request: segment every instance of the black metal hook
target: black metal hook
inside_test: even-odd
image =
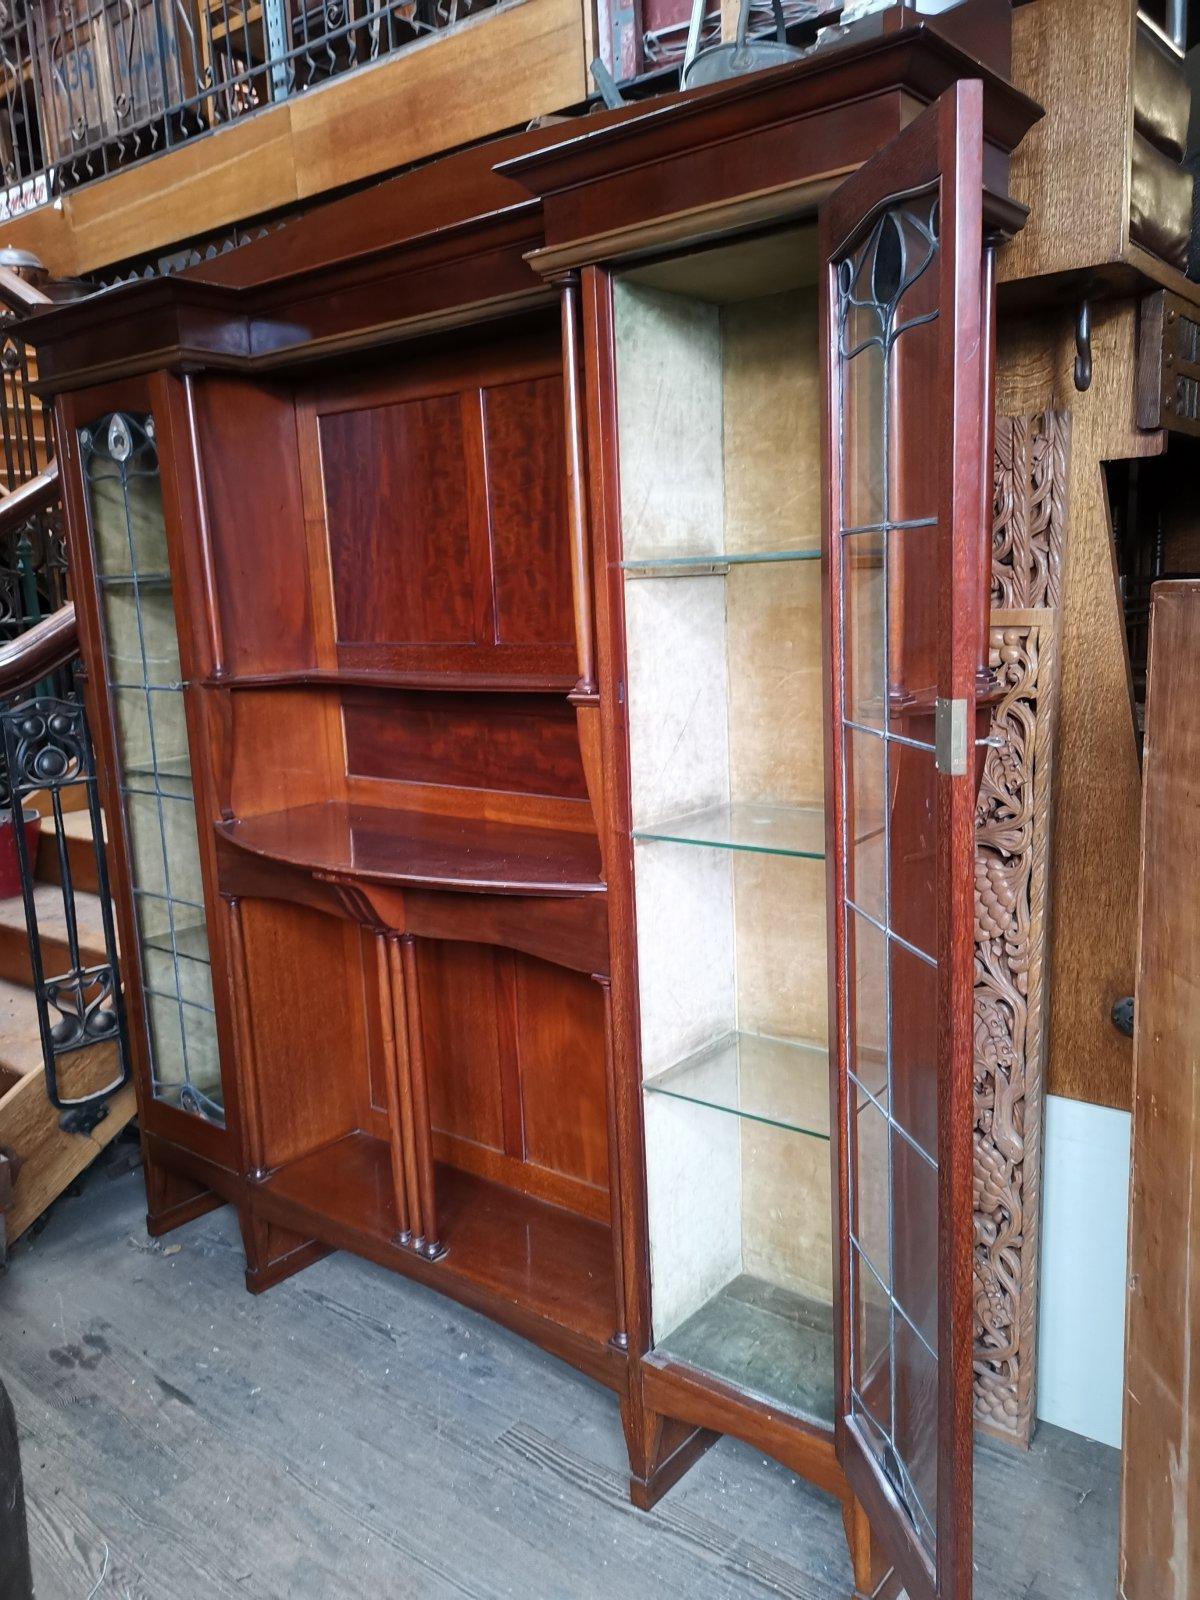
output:
[[[1093,374],[1093,368],[1091,338],[1091,319],[1090,302],[1085,298],[1080,302],[1077,314],[1075,335],[1076,353],[1074,365],[1074,383],[1077,391],[1083,392],[1090,388]]]

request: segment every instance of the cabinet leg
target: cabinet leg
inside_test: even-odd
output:
[[[183,1224],[218,1208],[225,1203],[224,1199],[199,1182],[160,1164],[147,1154],[143,1142],[143,1167],[147,1198],[147,1230],[151,1236],[158,1237]]]
[[[855,1600],[894,1600],[901,1592],[899,1580],[894,1570],[890,1568],[874,1535],[865,1510],[856,1498],[852,1497],[843,1502],[842,1510],[845,1532],[855,1580]]]
[[[243,1207],[237,1211],[247,1263],[245,1277],[247,1289],[252,1293],[261,1293],[332,1252],[332,1247],[254,1216],[248,1209]]]
[[[630,1499],[640,1510],[649,1510],[675,1484],[718,1438],[719,1434],[655,1413],[645,1411],[638,1400],[630,1398],[621,1402],[621,1414],[630,1462]]]

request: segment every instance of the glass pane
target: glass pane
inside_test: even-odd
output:
[[[118,743],[121,749],[124,767],[127,773],[135,771],[153,771],[153,750],[151,741],[149,697],[141,688],[115,688],[113,692]]]
[[[889,810],[890,928],[902,939],[931,956],[937,949],[936,845],[937,841],[937,776],[934,752],[891,741],[889,745],[889,784],[891,801]]]
[[[887,531],[888,557],[888,709],[890,730],[905,737],[933,745],[933,711],[936,692],[940,635],[938,608],[938,528],[932,524],[918,527],[892,527]]]
[[[852,915],[849,924],[849,962],[853,978],[853,992],[849,1046],[849,1068],[861,1084],[886,1106],[888,1093],[887,1049],[887,948],[884,934],[862,916]]]
[[[885,1286],[891,1282],[891,1248],[892,1218],[889,1126],[887,1117],[873,1101],[865,1098],[858,1107],[852,1147],[858,1180],[852,1199],[852,1227],[857,1243],[880,1282]]]
[[[847,865],[849,894],[855,905],[881,923],[885,921],[886,907],[884,888],[885,862],[884,849],[885,741],[868,733],[849,732],[846,749],[848,806],[847,827],[852,853]]]
[[[132,794],[126,796],[126,813],[131,875],[135,887],[163,897],[168,893],[167,876],[158,798],[154,795]]]
[[[842,586],[839,642],[843,722],[841,790],[845,803],[840,892],[849,904],[844,920],[848,985],[844,1060],[851,1075],[847,1157],[854,1242],[851,1258],[852,1411],[858,1434],[910,1514],[918,1537],[932,1550],[937,1436],[938,1226],[937,967],[938,784],[932,743],[940,661],[938,485],[943,464],[930,444],[939,351],[937,193],[934,188],[888,207],[838,271],[838,340],[841,417],[835,443],[840,451]]]
[[[894,1359],[894,1399],[895,1421],[893,1441],[905,1502],[922,1537],[932,1547],[936,1537],[937,1470],[938,1362],[902,1316],[895,1316]]]
[[[928,446],[928,418],[924,427],[913,427],[904,412],[917,396],[925,407],[936,405],[937,387],[938,332],[936,319],[938,286],[931,216],[937,200],[927,195],[910,210],[895,213],[901,220],[904,286],[898,295],[893,314],[890,350],[889,395],[891,410],[888,431],[890,455],[888,466],[889,520],[894,523],[937,517],[938,457]]]
[[[934,1161],[937,1156],[937,1049],[938,1003],[937,967],[894,942],[891,951],[892,1014],[891,1019],[891,1105],[894,1118]]]
[[[847,713],[852,721],[871,727],[882,727],[885,687],[884,548],[881,536],[875,532],[845,536],[843,543],[844,630],[843,667]]]
[[[843,423],[849,448],[844,452],[845,472],[843,489],[845,501],[845,526],[850,527],[877,527],[884,521],[884,370],[882,348],[877,342],[865,346],[847,363],[844,380]]]
[[[113,690],[129,859],[136,910],[154,1093],[171,1103],[215,1121],[223,1120],[196,815],[192,793],[182,679],[152,417],[114,413],[79,433],[97,560],[109,677]]]
[[[937,1225],[938,1191],[936,1167],[894,1128],[891,1140],[892,1209],[897,1223],[893,1234],[892,1291],[898,1303],[933,1350],[937,1350]]]
[[[854,1320],[852,1334],[854,1349],[854,1387],[864,1408],[884,1433],[891,1435],[891,1326],[892,1307],[890,1296],[860,1252],[851,1247],[851,1287]]]

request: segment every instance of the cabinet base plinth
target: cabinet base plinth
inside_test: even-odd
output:
[[[239,1211],[239,1220],[247,1262],[245,1276],[247,1290],[254,1294],[260,1294],[332,1252],[332,1247],[316,1239],[308,1238],[254,1216],[246,1211]]]
[[[630,1462],[630,1500],[640,1510],[650,1510],[720,1437],[718,1433],[654,1413],[644,1412],[639,1404],[622,1401],[621,1412]]]
[[[143,1147],[143,1161],[147,1198],[147,1231],[153,1237],[159,1237],[188,1222],[219,1208],[226,1203],[224,1197],[214,1192],[202,1183],[162,1165],[149,1156]]]

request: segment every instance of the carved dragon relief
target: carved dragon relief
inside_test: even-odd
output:
[[[996,418],[990,664],[996,697],[977,813],[974,1100],[975,1415],[978,1427],[1010,1442],[1027,1445],[1033,1429],[1043,1071],[1048,862],[1052,746],[1056,693],[1056,627],[1061,585],[1069,415],[1049,411],[1032,417]]]

